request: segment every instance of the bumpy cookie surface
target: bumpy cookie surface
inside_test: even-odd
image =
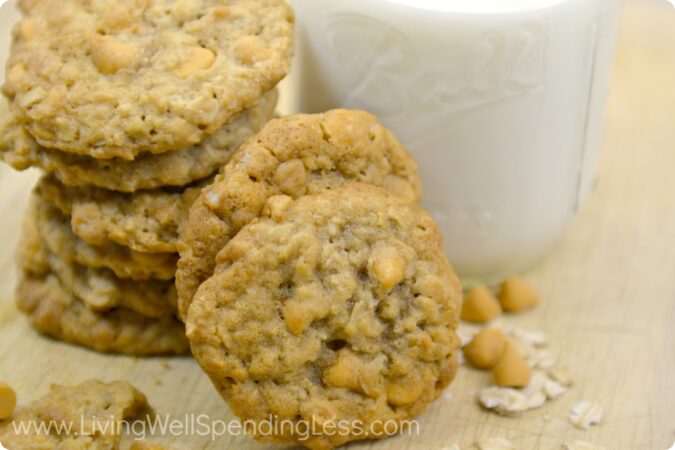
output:
[[[93,268],[106,268],[112,270],[117,277],[138,280],[156,279],[163,280],[173,280],[176,268],[177,254],[173,253],[148,253],[135,251],[127,247],[115,243],[107,242],[100,245],[92,245],[74,235],[71,229],[70,219],[55,206],[44,200],[40,194],[41,183],[39,183],[32,199],[29,214],[33,216],[42,237],[51,252],[58,256],[62,260]]]
[[[195,144],[216,131],[229,119],[252,104],[287,74],[292,54],[293,15],[285,0],[116,0],[42,0],[19,2],[26,16],[15,26],[4,91],[20,121],[43,146],[100,158],[118,157],[132,159],[141,152],[161,153]]]
[[[111,270],[103,268],[95,268],[84,266],[73,259],[64,258],[57,254],[49,247],[48,240],[42,232],[42,224],[38,221],[32,222],[29,215],[25,219],[21,245],[17,253],[17,260],[20,267],[40,274],[46,268],[58,277],[63,288],[77,297],[89,308],[95,311],[107,311],[117,308],[126,309],[147,317],[163,317],[173,315],[176,309],[176,299],[175,286],[172,281],[150,280],[138,281],[118,278]]]
[[[112,242],[132,249],[137,252],[171,252],[176,253],[178,236],[187,221],[189,208],[199,194],[203,186],[213,180],[208,179],[190,185],[183,189],[161,189],[138,191],[134,193],[124,193],[89,187],[73,187],[65,186],[53,177],[47,175],[39,181],[36,188],[45,200],[57,206],[63,214],[70,216],[70,226],[74,234],[90,244],[101,246],[106,246]],[[175,260],[171,276],[175,271]]]
[[[437,226],[425,212],[372,185],[351,184],[293,201],[287,195],[270,198],[265,210],[272,218],[262,218],[245,226],[219,253],[214,274],[199,287],[188,310],[186,326],[193,354],[236,414],[245,419],[300,422],[316,424],[318,433],[303,441],[298,427],[284,427],[273,439],[283,442],[298,441],[313,449],[327,449],[352,440],[387,437],[386,431],[380,428],[385,421],[409,419],[423,411],[453,378],[457,368],[456,353],[459,343],[454,333],[461,305],[460,284],[442,252],[442,242]],[[326,424],[343,422],[349,432],[337,433]]]
[[[86,156],[70,154],[56,150],[41,147],[35,140],[17,121],[15,117],[9,110],[4,97],[0,96],[0,158],[18,170],[23,170],[31,166],[38,167],[54,175],[65,184],[73,186],[95,186],[115,191],[132,192],[142,189],[151,189],[169,186],[184,186],[194,181],[206,178],[226,163],[234,152],[243,141],[257,132],[273,115],[277,97],[276,91],[271,91],[263,96],[256,105],[237,115],[228,123],[202,142],[187,148],[157,155],[146,153],[139,155],[134,161],[128,161],[118,158],[99,160]]]
[[[32,325],[41,332],[58,339],[87,347],[102,352],[119,353],[140,356],[166,354],[184,354],[188,352],[188,344],[184,334],[184,327],[172,314],[164,314],[158,318],[147,317],[125,308],[115,308],[109,311],[96,311],[88,306],[69,289],[65,287],[63,282],[51,267],[50,254],[40,240],[38,231],[28,219],[24,226],[17,261],[19,269],[19,276],[16,292],[17,307],[27,315]]]
[[[216,254],[239,229],[259,215],[267,199],[273,195],[284,194],[294,198],[340,185],[347,180],[356,180],[380,186],[411,202],[417,201],[421,194],[421,186],[415,162],[392,133],[383,126],[369,113],[351,110],[334,110],[323,114],[311,115],[293,115],[270,121],[256,136],[250,139],[237,151],[212,184],[204,189],[191,208],[187,225],[179,243],[180,258],[176,278],[178,290],[180,315],[184,316],[190,301],[199,284],[212,274]]]
[[[0,440],[7,448],[14,449],[48,450],[52,449],[85,450],[112,450],[119,449],[122,427],[110,426],[124,420],[143,419],[151,410],[144,395],[125,382],[104,383],[97,380],[91,380],[71,387],[52,385],[48,394],[20,409],[15,415],[12,421],[0,425]],[[21,425],[29,433],[15,433]],[[36,433],[43,427],[46,432]],[[100,433],[104,428],[109,433]],[[53,424],[59,424],[58,430]]]

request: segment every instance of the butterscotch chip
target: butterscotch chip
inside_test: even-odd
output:
[[[187,52],[187,56],[184,62],[178,67],[177,72],[181,78],[185,78],[195,73],[209,68],[214,63],[216,56],[212,50],[198,46],[192,48]]]
[[[533,289],[530,284],[520,277],[511,277],[502,282],[499,294],[499,301],[504,311],[509,312],[516,312],[533,307],[539,304],[540,299],[538,292]]]
[[[511,341],[507,340],[503,353],[496,365],[492,369],[496,385],[504,387],[524,387],[528,385],[532,377],[532,372],[526,360]]]
[[[16,394],[12,388],[8,385],[4,383],[0,382],[0,420],[4,420],[10,418],[12,415],[16,406]]]
[[[97,380],[90,380],[72,387],[52,385],[47,395],[19,409],[11,422],[0,424],[0,442],[9,449],[54,449],[89,450],[118,449],[124,427],[120,426],[121,421],[139,419],[149,414],[151,410],[144,395],[127,383],[121,382],[103,383]]]
[[[480,285],[473,287],[465,296],[461,316],[462,320],[475,323],[484,323],[488,322],[499,315],[502,311],[499,303],[491,291],[485,285]]]
[[[217,131],[200,143],[173,151],[160,154],[141,153],[132,161],[119,158],[97,159],[89,156],[72,154],[40,146],[35,140],[18,122],[9,110],[5,98],[0,95],[0,158],[18,170],[37,167],[53,175],[66,185],[85,187],[93,186],[115,191],[132,192],[144,189],[164,189],[168,186],[183,186],[210,176],[227,162],[240,144],[258,131],[273,115],[278,95],[274,90],[263,95],[255,105],[235,116]]]
[[[3,88],[21,125],[44,147],[104,159],[118,157],[130,160],[144,152],[164,153],[196,144],[215,132],[234,116],[255,103],[261,94],[273,88],[288,72],[293,52],[293,13],[285,0],[232,0],[227,2],[231,10],[238,9],[243,13],[230,21],[217,18],[223,6],[223,0],[155,1],[122,0],[92,3],[84,0],[41,0],[24,9],[24,17],[13,42],[7,66],[10,74]]]
[[[97,36],[92,39],[91,46],[91,56],[94,63],[101,73],[108,74],[112,74],[126,68],[135,68],[140,62],[140,56],[138,50],[128,43],[121,42],[107,36]]]
[[[463,348],[465,358],[474,366],[483,369],[489,369],[495,366],[503,355],[507,340],[506,336],[498,328],[486,328],[475,335],[468,345]]]
[[[179,246],[180,259],[176,276],[181,317],[185,317],[193,295],[200,284],[211,275],[216,264],[216,255],[243,226],[260,216],[269,198],[278,195],[287,195],[293,199],[336,187],[350,180],[365,182],[382,187],[411,202],[416,202],[420,197],[420,181],[415,162],[392,133],[383,126],[369,113],[352,110],[334,110],[321,114],[311,115],[299,114],[270,121],[257,135],[249,140],[239,149],[210,186],[206,186],[190,210],[188,223],[181,237],[182,242]],[[394,278],[383,280],[385,284],[395,282],[395,271],[386,275]],[[385,268],[372,266],[369,270],[379,270]]]
[[[454,333],[457,326],[461,299],[461,286],[442,252],[441,237],[436,224],[423,210],[374,186],[352,182],[317,194],[298,197],[277,219],[263,217],[243,227],[218,254],[214,273],[201,284],[188,309],[186,327],[193,354],[234,412],[244,420],[260,421],[270,417],[295,425],[276,431],[274,436],[257,435],[262,441],[297,442],[314,449],[328,449],[353,440],[385,437],[387,433],[377,428],[378,423],[399,423],[422,412],[443,390],[456,373],[458,340]],[[308,420],[318,425],[307,441],[293,430]],[[344,433],[331,433],[328,421],[345,424]],[[363,433],[355,428],[362,423]],[[374,262],[383,261],[381,268]]]

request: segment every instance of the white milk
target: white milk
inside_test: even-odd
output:
[[[372,112],[396,133],[418,162],[425,187],[424,203],[443,229],[447,256],[463,279],[494,279],[523,269],[540,258],[552,247],[577,209],[579,199],[592,185],[613,43],[613,30],[619,0],[293,0],[298,22],[298,53],[293,72],[294,112],[319,112],[336,107],[361,108]]]

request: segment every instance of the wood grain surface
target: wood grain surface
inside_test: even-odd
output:
[[[420,417],[420,436],[402,436],[377,443],[358,443],[348,448],[409,449],[450,449],[452,444],[471,449],[479,437],[502,437],[510,439],[518,449],[559,449],[565,443],[581,439],[613,450],[665,450],[675,442],[675,10],[664,1],[630,1],[624,10],[598,186],[554,252],[525,276],[543,293],[543,305],[534,311],[505,319],[512,324],[546,331],[561,361],[573,371],[575,384],[567,394],[537,410],[527,412],[518,418],[503,418],[481,410],[476,404],[476,391],[490,383],[490,375],[464,367],[446,394]],[[231,414],[192,358],[148,359],[105,356],[38,336],[16,310],[12,296],[14,281],[13,253],[21,228],[22,212],[37,172],[17,173],[0,166],[0,226],[3,244],[0,248],[0,379],[16,388],[21,404],[45,393],[50,383],[73,384],[90,378],[127,380],[145,392],[157,411],[180,419],[185,413],[206,414],[213,419],[232,419]],[[182,449],[251,449],[279,447],[261,445],[245,436],[223,436],[214,441],[208,436],[157,436],[152,439]],[[605,409],[603,422],[586,432],[573,427],[569,420],[570,409],[581,400],[591,400]]]

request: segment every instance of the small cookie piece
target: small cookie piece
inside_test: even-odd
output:
[[[131,160],[142,152],[162,153],[196,144],[211,134],[277,84],[288,73],[293,51],[293,16],[290,6],[283,0],[157,0],[153,1],[119,0],[115,2],[74,0],[41,0],[23,8],[25,16],[15,29],[3,92],[9,99],[20,122],[43,146],[102,159],[117,157]]]
[[[43,200],[39,195],[34,194],[30,206],[35,212],[28,212],[33,216],[42,238],[51,251],[65,262],[73,263],[92,268],[106,268],[112,270],[117,277],[138,280],[158,279],[168,281],[174,278],[176,269],[177,253],[151,253],[137,252],[121,245],[113,243],[109,243],[98,246],[92,245],[74,235],[71,229],[69,218],[61,213],[59,209]]]
[[[127,383],[119,381],[106,383],[96,380],[91,380],[71,387],[52,385],[48,394],[20,409],[13,420],[0,426],[0,440],[8,449],[31,449],[110,450],[119,448],[123,427],[119,426],[122,421],[138,419],[150,414],[151,410],[144,395]],[[16,433],[16,429],[23,429],[28,432]]]
[[[184,354],[188,352],[188,344],[184,332],[184,326],[172,315],[165,315],[159,318],[149,318],[124,308],[117,308],[107,312],[96,312],[89,308],[70,291],[66,290],[57,276],[50,271],[49,254],[41,243],[37,229],[31,228],[30,221],[26,221],[17,256],[19,274],[16,292],[17,307],[26,314],[34,328],[43,333],[58,339],[91,348],[100,352],[117,353],[140,356],[167,354]]]
[[[316,424],[316,431],[305,441],[296,427],[280,427],[274,436],[255,436],[263,441],[298,442],[312,449],[328,449],[353,440],[386,437],[388,432],[377,425],[389,421],[400,422],[420,414],[437,397],[456,374],[459,341],[455,334],[461,305],[461,287],[443,253],[440,233],[435,223],[424,211],[377,187],[359,183],[349,183],[338,188],[298,198],[281,211],[273,206],[266,208],[273,218],[261,218],[243,227],[218,255],[214,274],[200,286],[188,310],[186,326],[194,356],[235,413],[244,420],[274,420]],[[332,433],[327,422],[346,424],[346,433]],[[364,426],[359,433],[357,421]]]
[[[70,216],[70,227],[75,235],[89,243],[98,246],[106,246],[112,242],[129,248],[136,252],[163,253],[176,253],[178,236],[186,222],[189,208],[201,191],[202,187],[212,181],[212,177],[177,190],[163,189],[140,191],[131,194],[90,187],[73,187],[65,186],[52,176],[44,176],[38,183],[35,189],[42,198],[58,207],[63,214]],[[171,277],[175,274],[175,261],[173,261]]]
[[[240,228],[259,216],[268,198],[281,194],[294,198],[338,186],[351,179],[383,187],[412,203],[420,199],[421,185],[415,162],[392,133],[379,123],[373,115],[362,111],[350,110],[334,110],[321,114],[311,115],[299,114],[270,121],[259,133],[244,144],[221,171],[212,184],[204,189],[191,208],[188,221],[179,243],[180,258],[176,278],[179,297],[179,309],[181,317],[185,317],[188,306],[198,286],[213,273],[216,254]]]
[[[5,99],[0,95],[0,158],[19,171],[32,166],[38,167],[49,173],[53,173],[64,184],[74,186],[94,186],[110,190],[125,192],[132,192],[143,189],[154,189],[169,186],[183,186],[208,177],[226,163],[241,143],[254,134],[272,117],[277,99],[277,91],[272,91],[261,98],[258,105],[247,110],[233,118],[229,123],[201,142],[190,147],[158,155],[146,153],[137,156],[135,160],[129,161],[117,158],[106,160],[99,160],[86,156],[70,154],[39,146],[26,130],[18,124],[13,115],[9,112]]]

